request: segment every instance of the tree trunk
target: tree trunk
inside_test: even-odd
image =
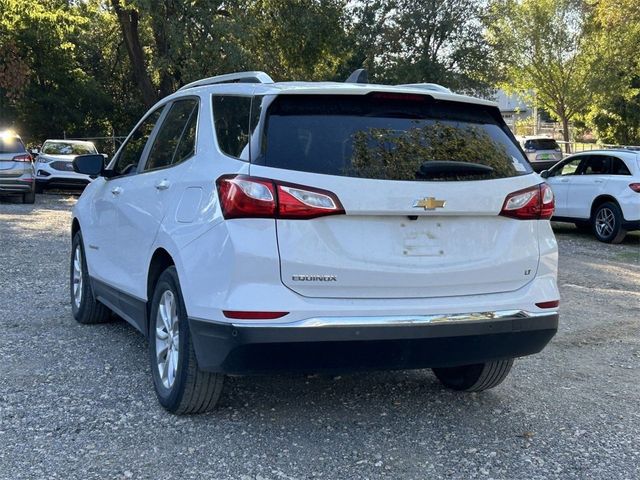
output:
[[[567,153],[571,153],[570,139],[569,124],[569,119],[563,116],[562,118],[563,134],[563,140],[568,143],[565,143],[565,152]]]
[[[111,0],[112,5],[116,13],[122,32],[124,41],[132,66],[134,77],[142,95],[143,102],[147,108],[151,107],[159,99],[156,91],[146,69],[145,58],[144,52],[141,44],[138,30],[139,14],[134,8],[123,9],[119,0]]]

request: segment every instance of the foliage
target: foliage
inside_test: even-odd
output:
[[[568,124],[578,114],[584,110],[590,95],[590,86],[594,80],[593,71],[589,69],[588,56],[583,48],[586,36],[585,20],[587,16],[587,9],[581,0],[497,0],[492,2],[488,26],[487,37],[497,55],[504,79],[498,85],[507,91],[535,97],[539,104],[563,123],[564,140],[569,140]]]
[[[482,164],[493,168],[493,173],[480,177],[475,175],[471,178],[455,177],[457,179],[502,178],[516,174],[515,168],[503,145],[497,143],[482,129],[474,126],[458,127],[437,122],[433,124],[409,129],[405,133],[387,129],[373,129],[357,132],[354,137],[354,151],[349,175],[367,178],[398,180],[416,179],[422,163],[433,161],[453,161]],[[450,176],[430,178],[428,180],[451,180]]]
[[[592,128],[603,143],[640,145],[640,58],[637,51],[640,46],[640,3],[634,0],[594,0],[590,31],[589,52],[591,56],[591,70],[602,73],[591,87],[592,94],[585,117],[587,125]]]

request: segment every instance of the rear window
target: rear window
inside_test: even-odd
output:
[[[0,153],[22,153],[26,151],[25,147],[20,139],[16,137],[0,137]]]
[[[531,169],[497,112],[490,107],[454,102],[438,101],[424,95],[404,95],[375,93],[363,96],[295,95],[277,97],[268,109],[260,155],[251,161],[266,166],[322,174],[389,180],[479,180],[510,177],[530,173]]]
[[[54,142],[48,143],[46,141],[42,148],[42,154],[59,155],[74,155],[95,154],[97,151],[94,145],[90,143],[80,142]]]
[[[525,141],[525,146],[524,144],[525,149],[530,150],[560,150],[558,143],[553,139],[531,139]]]

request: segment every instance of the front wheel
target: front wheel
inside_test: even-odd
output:
[[[82,235],[78,231],[74,236],[72,242],[72,249],[70,265],[70,293],[73,317],[80,323],[85,324],[94,324],[108,322],[111,318],[111,312],[107,307],[96,300],[89,278],[83,247]]]
[[[456,390],[471,392],[477,392],[487,390],[496,387],[508,376],[514,361],[513,359],[506,359],[479,364],[442,368],[433,368],[432,370],[440,382],[447,387]]]
[[[154,386],[160,404],[169,411],[176,414],[199,413],[211,410],[215,407],[221,394],[224,378],[222,374],[201,371],[197,364],[184,303],[177,274],[175,267],[169,267],[160,275],[153,295],[150,316],[149,346],[150,360]]]
[[[599,241],[603,242],[616,244],[622,242],[627,232],[622,227],[623,216],[620,208],[616,203],[610,202],[606,202],[599,206],[594,212],[592,221],[594,234]]]

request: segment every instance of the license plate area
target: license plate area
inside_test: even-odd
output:
[[[439,257],[444,256],[445,252],[442,240],[443,233],[442,224],[439,222],[428,222],[423,221],[418,224],[416,220],[416,225],[403,223],[401,225],[403,232],[402,255],[409,257]]]

